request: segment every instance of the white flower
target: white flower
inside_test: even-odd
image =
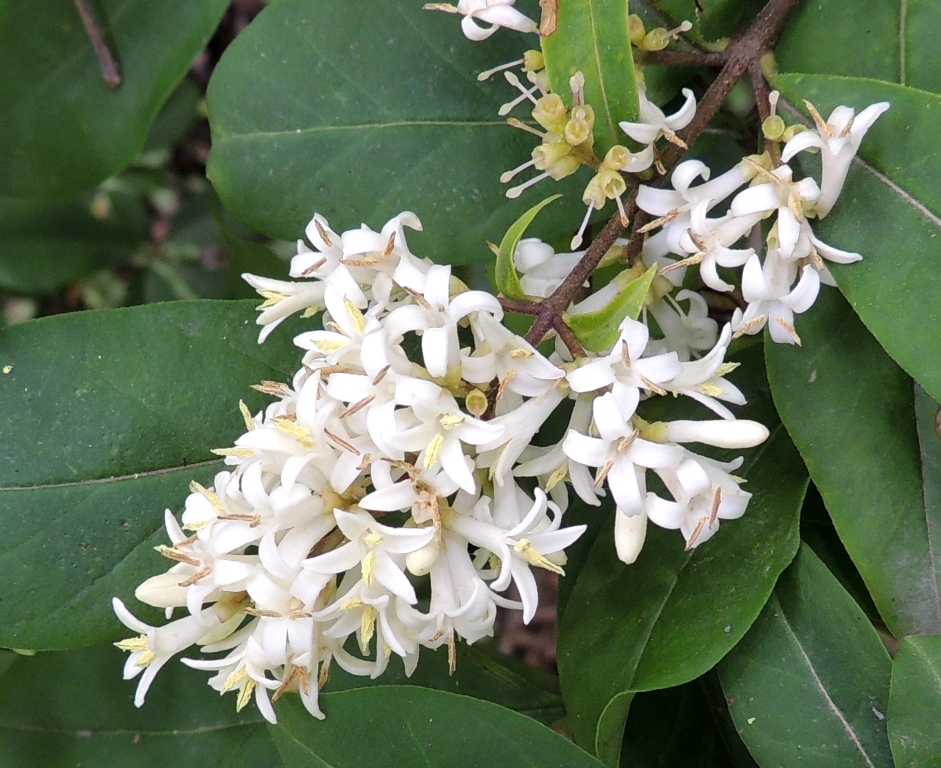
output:
[[[675,500],[668,501],[652,493],[647,494],[646,509],[649,519],[661,527],[680,530],[689,548],[697,546],[710,538],[718,528],[720,519],[735,519],[742,516],[752,495],[741,490],[736,479],[729,474],[729,470],[737,469],[743,463],[741,459],[725,464],[688,452],[688,458],[675,467],[656,470]]]
[[[375,582],[391,593],[413,603],[417,600],[414,589],[403,571],[406,555],[419,549],[430,541],[435,533],[433,528],[394,528],[377,523],[372,516],[363,510],[346,512],[338,509],[334,511],[338,527],[348,539],[347,543],[327,553],[305,560],[301,566],[308,570],[325,575],[341,574],[359,566],[362,578],[366,585],[371,587]]]
[[[816,148],[821,151],[822,170],[821,193],[814,209],[821,219],[829,213],[841,191],[851,163],[857,152],[863,137],[879,116],[889,109],[889,102],[882,102],[871,105],[857,115],[852,108],[840,106],[833,110],[826,123],[809,102],[804,101],[816,122],[816,129],[800,132],[786,144],[782,152],[782,161],[787,162],[800,151]]]
[[[245,273],[241,276],[266,300],[258,308],[261,312],[255,323],[263,326],[259,336],[259,343],[263,342],[275,327],[290,315],[302,310],[309,313],[314,313],[324,308],[324,295],[325,285],[321,282],[295,282],[281,281]]]
[[[692,357],[714,346],[717,339],[718,323],[708,316],[708,304],[699,293],[683,289],[674,297],[666,293],[658,300],[651,296],[653,302],[645,309],[653,316],[663,335],[662,339],[649,341],[647,351],[653,355],[672,351],[680,361],[688,361]],[[684,312],[678,303],[688,301],[688,310]]]
[[[227,617],[223,611],[223,606],[204,609],[199,615],[190,615],[160,627],[153,627],[142,622],[132,615],[121,600],[115,597],[112,601],[113,608],[120,621],[129,628],[139,633],[139,637],[131,638],[115,643],[117,647],[130,653],[124,668],[124,680],[131,679],[144,672],[134,698],[135,706],[142,707],[146,694],[157,673],[172,657],[215,632]]]
[[[467,38],[474,41],[480,41],[489,38],[500,26],[525,33],[537,31],[538,27],[533,21],[512,7],[516,0],[459,0],[457,7],[444,3],[431,3],[424,6],[425,10],[437,10],[463,15],[462,30]],[[478,21],[491,26],[483,26]]]
[[[750,334],[757,333],[767,322],[772,339],[779,343],[800,344],[800,339],[794,327],[794,314],[799,314],[810,308],[817,297],[820,281],[817,271],[804,267],[797,285],[792,285],[798,269],[797,264],[778,258],[776,250],[770,250],[762,266],[756,253],[748,260],[743,271],[742,282],[743,297],[750,303],[743,315],[737,310],[732,322],[733,330]]]
[[[685,146],[676,136],[676,132],[687,126],[695,116],[696,106],[695,98],[691,89],[684,88],[682,92],[686,100],[681,108],[675,113],[667,117],[661,109],[649,101],[643,88],[639,92],[640,121],[635,123],[626,121],[619,123],[622,130],[631,138],[641,144],[650,145],[662,136],[673,142]]]
[[[717,401],[721,400],[740,405],[745,403],[745,398],[737,387],[723,377],[738,365],[725,363],[724,359],[731,339],[732,332],[730,325],[725,325],[720,338],[709,354],[697,361],[682,363],[683,371],[669,381],[662,383],[662,388],[676,395],[684,395],[696,400],[726,419],[734,419],[733,413]]]

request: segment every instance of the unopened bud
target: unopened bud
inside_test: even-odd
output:
[[[537,50],[529,50],[524,53],[523,64],[523,70],[527,72],[537,71],[543,69],[545,66],[545,61],[542,52]]]
[[[488,400],[485,394],[481,390],[474,388],[465,396],[465,406],[468,412],[479,419],[486,411],[488,406]]]
[[[630,14],[628,21],[628,30],[631,43],[639,47],[646,34],[646,31],[642,19],[636,14]]]
[[[180,587],[179,583],[186,578],[179,573],[166,572],[149,578],[139,585],[135,591],[135,596],[139,601],[158,608],[171,608],[185,606],[188,587]]]
[[[432,538],[428,543],[416,550],[410,553],[406,557],[406,566],[410,573],[416,576],[423,576],[428,574],[436,563],[440,553],[440,547],[436,538]]]
[[[635,562],[641,551],[646,537],[647,521],[647,515],[643,512],[630,516],[618,509],[615,513],[615,544],[618,557],[622,562],[629,565]]]
[[[577,107],[572,110],[571,117],[565,125],[563,132],[566,141],[573,146],[577,146],[592,140],[593,136],[592,132],[595,118],[593,110],[590,106],[586,105]]]
[[[536,147],[532,152],[532,158],[536,169],[544,171],[547,170],[558,162],[565,156],[571,154],[572,146],[565,142],[552,142],[542,144]]]

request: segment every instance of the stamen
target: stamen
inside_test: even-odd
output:
[[[326,436],[346,450],[359,457],[362,453],[352,444],[336,435],[327,429],[325,427],[323,430]]]
[[[391,254],[394,249],[395,245],[396,232],[394,230],[390,236],[388,241],[384,249],[381,254],[383,258],[387,258]]]
[[[324,265],[327,261],[326,257],[323,257],[301,272],[301,276],[306,277],[314,272]],[[319,229],[319,222],[317,225]]]
[[[699,519],[697,526],[686,543],[684,551],[688,551],[694,547],[696,541],[701,533],[704,526],[707,520],[708,519],[704,516]]]
[[[793,338],[798,346],[802,346],[802,342],[793,325],[780,316],[775,318],[776,322],[784,328]]]
[[[519,173],[535,164],[535,160],[532,159],[511,170],[505,172],[500,176],[499,181],[502,183],[507,183]]]
[[[679,209],[674,209],[664,216],[650,222],[637,230],[639,233],[644,234],[674,220],[680,216],[681,212]]]
[[[710,529],[713,526],[717,518],[722,499],[722,492],[721,487],[717,487],[713,499],[709,520]]]
[[[584,231],[587,227],[590,216],[594,209],[594,202],[590,202],[588,206],[586,213],[576,234],[573,238],[570,244],[570,249],[575,250],[582,244]]]
[[[319,220],[315,218],[314,220],[315,226],[321,238],[328,247],[332,247],[334,245],[333,241],[325,227],[321,224]]]
[[[526,131],[542,139],[545,139],[545,133],[541,132],[517,119],[512,117],[507,119],[507,123],[512,127]]]
[[[375,386],[379,384],[391,368],[391,364],[388,364],[379,371],[371,383]]]
[[[506,192],[506,197],[512,199],[516,199],[528,188],[534,185],[543,179],[549,176],[549,172],[544,172],[516,187],[512,188]]]
[[[704,256],[704,253],[699,253],[684,259],[665,266],[657,273],[662,276],[676,270],[697,264],[701,262]]]
[[[369,395],[348,408],[340,415],[339,419],[345,419],[361,410],[375,400],[376,395]]]
[[[519,59],[493,68],[480,73],[477,77],[478,81],[484,81],[488,79],[493,75],[504,70],[509,69],[524,64],[524,59]]]

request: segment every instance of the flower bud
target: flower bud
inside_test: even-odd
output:
[[[646,31],[642,20],[638,14],[630,14],[628,21],[628,30],[631,43],[636,46],[640,46],[646,34]]]
[[[186,606],[186,596],[188,591],[187,587],[180,587],[179,583],[186,578],[179,573],[168,572],[148,578],[134,590],[136,599],[149,605],[159,608],[172,608]]]
[[[406,556],[406,566],[410,573],[416,576],[423,576],[428,574],[437,561],[440,553],[440,547],[436,538],[432,538],[429,542]]]
[[[697,442],[721,448],[737,449],[754,447],[765,441],[769,435],[768,429],[758,422],[747,420],[717,420],[695,421],[680,420],[651,425],[651,429],[662,425],[664,442],[686,443]]]
[[[629,565],[635,562],[641,551],[646,537],[647,521],[647,515],[643,512],[630,516],[617,509],[615,513],[615,544],[618,557],[622,562]]]

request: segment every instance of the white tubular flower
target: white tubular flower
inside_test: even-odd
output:
[[[500,562],[500,572],[490,588],[500,591],[506,589],[512,580],[516,585],[522,599],[524,623],[529,623],[535,613],[538,602],[537,584],[530,570],[534,565],[563,575],[563,569],[550,558],[560,553],[583,533],[587,526],[571,526],[560,530],[561,515],[555,505],[548,501],[545,494],[537,488],[532,506],[520,523],[508,531],[486,521],[455,513],[451,510],[442,516],[442,525],[448,530],[472,544],[496,555]],[[553,519],[549,520],[547,510],[553,511]]]
[[[786,144],[782,152],[782,161],[787,162],[799,152],[813,148],[819,149],[821,153],[822,168],[821,195],[815,206],[816,215],[821,218],[825,217],[832,208],[841,191],[851,163],[857,152],[864,136],[877,119],[890,107],[889,103],[882,102],[871,105],[857,115],[852,108],[840,106],[833,110],[826,123],[810,102],[804,101],[814,119],[817,129],[800,132]]]
[[[687,126],[692,120],[695,115],[696,105],[694,94],[690,89],[684,88],[682,92],[685,99],[684,105],[675,113],[667,117],[661,109],[649,101],[643,88],[639,91],[640,121],[635,123],[624,121],[619,124],[621,129],[632,139],[643,145],[651,145],[662,136],[673,142],[685,147],[681,140],[677,137],[676,132]]]
[[[295,282],[281,281],[244,273],[242,278],[266,300],[258,308],[261,312],[255,323],[263,326],[258,340],[261,344],[267,337],[284,319],[297,312],[302,310],[307,314],[312,314],[324,309],[324,295],[325,285],[321,282]]]
[[[652,354],[660,354],[672,351],[682,363],[703,352],[710,349],[717,343],[718,323],[708,316],[708,304],[700,294],[690,290],[680,290],[675,297],[665,294],[646,308],[653,316],[663,335],[662,339],[649,341],[647,350]],[[688,301],[688,310],[684,311],[680,306],[680,302]]]
[[[124,680],[132,679],[143,672],[136,691],[134,702],[136,707],[142,707],[149,688],[160,669],[174,656],[214,632],[228,616],[214,607],[204,609],[199,615],[190,615],[160,627],[153,627],[142,622],[132,615],[122,601],[115,597],[112,601],[113,608],[120,621],[131,630],[140,633],[138,637],[126,639],[114,644],[119,648],[130,653],[124,668]]]
[[[473,312],[488,312],[501,319],[503,315],[502,309],[496,297],[483,291],[464,291],[450,298],[451,267],[435,265],[429,269],[424,295],[414,297],[418,303],[399,307],[391,312],[385,319],[385,328],[391,342],[396,343],[408,332],[420,332],[423,360],[428,373],[434,377],[443,377],[460,365],[460,350],[457,329],[458,323]]]
[[[397,461],[397,466],[405,469],[404,475],[397,479],[392,478],[392,465],[387,462],[379,461],[373,463],[371,476],[376,489],[362,498],[358,505],[364,509],[380,512],[411,511],[412,517],[419,523],[440,520],[441,501],[456,492],[459,487],[442,468],[434,468],[429,471]]]
[[[679,244],[683,251],[694,255],[661,270],[666,273],[677,267],[698,263],[700,267],[700,276],[705,284],[716,291],[729,292],[733,290],[734,286],[722,280],[718,275],[717,267],[735,268],[740,267],[755,253],[754,249],[731,249],[730,246],[738,241],[751,230],[758,220],[759,216],[743,217],[728,215],[718,219],[709,219],[706,215],[708,201],[702,201],[694,206],[690,213],[689,227],[680,235]]]
[[[674,468],[657,471],[675,501],[668,501],[652,493],[647,494],[646,511],[650,520],[663,528],[680,530],[686,542],[687,550],[697,546],[712,537],[722,519],[737,519],[743,515],[752,495],[741,490],[736,479],[728,473],[742,465],[742,458],[726,464],[688,452],[688,458]]]
[[[731,212],[735,217],[747,217],[753,215],[766,216],[776,211],[777,217],[776,221],[779,255],[785,259],[797,259],[807,254],[795,253],[803,228],[809,226],[806,221],[807,213],[812,212],[821,194],[819,187],[813,179],[808,177],[796,182],[792,181],[793,173],[789,166],[784,165],[764,174],[768,179],[767,183],[758,184],[740,192],[732,201]]]
[[[734,415],[718,400],[740,405],[745,404],[745,398],[739,389],[723,377],[738,366],[734,363],[725,363],[724,359],[731,339],[732,332],[730,325],[725,325],[720,338],[709,354],[697,361],[683,363],[683,371],[671,380],[663,383],[663,388],[675,395],[685,395],[701,403],[725,419],[734,419]]]
[[[413,587],[403,572],[406,555],[421,548],[433,538],[435,533],[434,528],[394,528],[377,523],[366,511],[349,512],[334,510],[337,526],[348,539],[347,543],[331,551],[303,561],[302,568],[328,576],[341,574],[359,566],[362,579],[368,588],[377,583],[390,593],[398,596],[410,603],[415,603],[417,599]]]
[[[736,333],[754,334],[761,330],[767,322],[772,339],[778,343],[800,344],[800,339],[794,327],[794,314],[800,314],[811,307],[819,292],[820,277],[815,269],[804,267],[797,285],[792,286],[798,268],[796,264],[779,259],[776,251],[770,249],[762,266],[757,255],[751,257],[743,269],[742,284],[743,296],[749,303],[744,315],[736,311],[732,325]]]
[[[415,400],[411,408],[419,423],[414,427],[389,438],[392,443],[403,452],[419,452],[419,464],[430,471],[440,462],[442,469],[458,486],[469,493],[475,492],[475,484],[462,443],[478,446],[502,439],[506,431],[505,426],[494,422],[484,422],[463,412],[452,395],[442,390],[438,398],[432,402]]]
[[[643,508],[643,499],[646,492],[645,473],[646,468],[659,468],[673,466],[682,459],[683,449],[679,446],[650,441],[639,436],[639,431],[619,417],[619,411],[611,392],[596,399],[594,409],[595,425],[601,435],[598,439],[570,430],[563,441],[563,450],[569,458],[585,465],[598,468],[595,479],[596,487],[606,482],[611,491],[619,510],[629,516],[639,514]]]
[[[622,416],[622,422],[631,418],[640,400],[640,390],[648,392],[661,390],[660,384],[671,379],[683,370],[674,352],[646,358],[642,357],[649,339],[649,330],[645,324],[626,317],[621,326],[620,338],[610,353],[568,373],[567,379],[573,391],[580,393],[593,391],[610,386]]]
[[[538,25],[513,7],[515,0],[459,0],[457,6],[445,3],[428,3],[423,8],[427,10],[437,10],[464,16],[461,23],[462,30],[467,38],[473,41],[481,41],[490,37],[498,28],[503,27],[526,33],[538,31]]]

